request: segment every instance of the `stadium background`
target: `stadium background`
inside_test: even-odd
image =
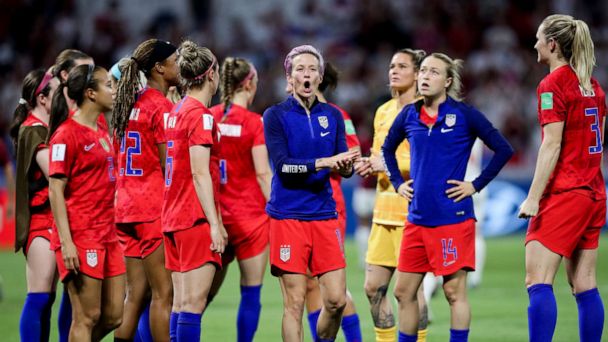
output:
[[[392,52],[404,47],[422,48],[428,52],[439,51],[465,60],[464,72],[466,101],[481,109],[516,149],[516,154],[489,189],[488,215],[484,223],[485,236],[499,236],[524,230],[527,222],[516,218],[517,208],[525,196],[533,173],[540,135],[536,117],[536,86],[548,69],[536,63],[536,53],[533,48],[537,26],[547,14],[566,13],[587,21],[592,31],[598,62],[594,75],[605,88],[608,84],[608,2],[586,0],[518,1],[382,0],[373,1],[341,0],[257,0],[171,0],[90,1],[86,0],[0,0],[0,131],[10,147],[6,132],[19,97],[22,78],[31,68],[51,66],[58,52],[66,48],[77,48],[91,55],[99,65],[107,67],[131,52],[138,43],[149,37],[165,39],[177,44],[185,36],[211,49],[221,61],[226,55],[250,58],[259,70],[260,82],[253,109],[259,112],[283,98],[285,83],[282,61],[291,47],[305,43],[315,45],[341,71],[339,87],[329,98],[351,114],[365,153],[371,144],[373,115],[376,107],[388,98],[387,71]],[[523,235],[489,240],[487,277],[481,289],[472,293],[474,319],[471,336],[473,341],[516,341],[525,339],[526,294],[523,288]],[[6,250],[0,253],[0,275],[5,278],[2,290],[4,301],[0,303],[0,332],[6,331],[10,341],[18,339],[16,324],[25,292],[23,256],[10,253],[11,228],[4,219],[0,231],[0,241]],[[263,294],[263,312],[260,330],[269,331],[258,340],[273,340],[279,337],[280,301],[276,280],[269,278]],[[371,324],[362,287],[363,273],[358,267],[357,252],[349,241],[349,283],[357,302],[366,336],[371,336]],[[226,309],[218,323],[231,330],[236,303],[237,284],[226,288],[203,321],[203,330],[214,328],[214,310]],[[559,284],[560,322],[569,332],[555,340],[576,340],[576,311],[563,278]],[[441,341],[447,328],[447,311],[436,298],[436,316],[429,341]],[[354,188],[371,184],[355,177],[343,182],[348,205]],[[608,274],[604,272],[607,259],[600,251],[599,268],[600,288],[608,283]],[[353,231],[357,218],[349,211],[349,232]],[[499,310],[501,303],[512,309]],[[501,326],[482,328],[485,323]],[[231,272],[230,279],[236,280],[236,272]],[[1,174],[0,185],[6,187]],[[488,335],[479,335],[484,328]]]

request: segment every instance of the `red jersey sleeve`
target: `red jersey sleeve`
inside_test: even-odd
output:
[[[171,111],[173,105],[168,101],[165,101],[158,103],[158,108],[153,114],[151,118],[151,129],[153,133],[154,139],[155,144],[162,144],[166,143],[165,130],[165,121]]]
[[[63,176],[68,177],[70,174],[72,163],[75,153],[75,147],[70,136],[64,130],[59,130],[53,136],[49,144],[50,161],[49,164],[49,177],[56,176]]]
[[[252,121],[253,142],[252,146],[265,145],[265,140],[263,126],[262,117],[258,117],[260,118],[253,118]]]
[[[196,110],[189,114],[192,118],[188,130],[189,134],[188,135],[189,146],[205,145],[209,146],[213,145],[213,134],[214,118],[212,114],[203,112],[202,110]]]
[[[565,105],[565,99],[561,90],[554,80],[545,80],[538,86],[538,108],[540,124],[543,126],[550,123],[566,121],[567,113],[567,109]]]

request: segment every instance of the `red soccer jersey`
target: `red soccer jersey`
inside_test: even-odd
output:
[[[53,135],[50,141],[50,154],[49,177],[67,177],[67,183],[64,194],[66,202],[68,219],[73,241],[81,247],[86,248],[103,248],[104,243],[117,241],[114,218],[115,174],[114,169],[113,152],[107,132],[99,127],[96,131],[71,119],[67,119],[57,130]],[[55,248],[59,248],[59,238],[55,226],[51,245]]]
[[[104,113],[101,113],[98,118],[97,121],[98,127],[102,129],[103,131],[107,132],[109,131],[109,127],[105,118]],[[79,109],[74,109],[69,111],[69,117],[71,118],[78,110]]]
[[[116,223],[145,222],[154,221],[160,217],[164,190],[164,180],[157,145],[165,143],[164,126],[164,117],[169,115],[173,104],[158,90],[153,88],[146,88],[134,105],[130,117],[118,154],[117,165],[116,218]]]
[[[35,193],[31,195],[30,200],[30,207],[38,207],[44,205],[48,205],[48,187],[44,187]],[[30,127],[37,126],[43,126],[48,128],[48,125],[30,113],[26,119],[22,124],[22,126]],[[37,163],[35,163],[31,181],[36,182],[40,181],[44,176]],[[49,147],[45,144],[41,144],[36,148],[36,152]]]
[[[605,187],[601,170],[603,122],[606,114],[605,94],[596,80],[592,79],[593,92],[584,92],[579,85],[578,77],[570,66],[562,66],[548,75],[542,80],[537,89],[539,121],[541,125],[557,122],[565,122],[561,146],[560,156],[545,190],[545,194],[574,190],[582,191],[597,199],[606,199]]]
[[[252,147],[265,144],[262,117],[258,114],[251,112],[240,106],[233,104],[228,113],[224,116],[224,105],[214,106],[211,110],[219,127],[222,138],[220,145],[220,165],[221,193],[220,200],[222,216],[224,223],[229,223],[254,219],[266,214],[265,209],[266,201],[257,180],[252,153]]]
[[[348,113],[337,105],[331,103],[329,104],[338,109],[341,113],[344,120],[345,126],[346,140],[349,150],[354,147],[361,146],[355,130],[354,126],[350,117]],[[330,183],[332,187],[333,197],[336,203],[336,209],[338,213],[345,212],[345,203],[343,193],[340,185],[342,177],[338,173],[332,172],[330,175]]]
[[[190,96],[186,96],[183,100],[174,106],[169,115],[166,126],[167,152],[164,201],[162,211],[162,224],[164,232],[172,232],[186,229],[194,226],[195,222],[206,218],[195,191],[191,169],[189,147],[201,145],[211,147],[210,171],[212,179],[215,203],[219,205],[219,185],[220,181],[219,168],[219,133],[213,115],[202,103]]]

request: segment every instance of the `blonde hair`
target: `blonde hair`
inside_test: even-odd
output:
[[[596,61],[594,53],[594,46],[588,26],[584,21],[575,19],[571,16],[567,15],[555,14],[547,17],[542,21],[543,32],[547,40],[552,38],[558,43],[561,56],[566,59],[574,70],[581,86],[587,90],[592,90],[591,80],[592,74]]]
[[[412,61],[415,72],[417,73],[419,70],[422,62],[427,55],[425,51],[421,49],[417,49],[403,48],[394,53],[393,56],[400,53],[409,55]],[[391,88],[391,96],[396,99],[399,95],[399,92],[395,89]]]
[[[227,57],[222,64],[220,82],[221,100],[227,110],[232,100],[235,93],[242,85],[241,83],[247,79],[251,72],[255,72],[253,69],[251,64],[245,59],[237,57]]]
[[[447,95],[454,99],[458,101],[463,101],[463,86],[462,82],[461,73],[463,67],[464,61],[460,59],[453,59],[447,55],[442,53],[432,53],[424,58],[432,57],[436,58],[442,61],[446,64],[446,69],[447,77],[453,79],[447,89]]]
[[[178,56],[177,62],[179,69],[182,87],[186,90],[187,89],[203,86],[208,78],[209,71],[217,65],[216,59],[212,52],[208,48],[199,46],[195,43],[189,40],[185,40],[180,45],[177,52]]]

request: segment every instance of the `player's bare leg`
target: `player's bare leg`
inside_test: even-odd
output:
[[[127,273],[126,274],[127,281],[126,290],[126,298],[124,298],[124,310],[121,324],[116,330],[114,334],[116,338],[128,339],[133,339],[137,329],[140,316],[144,308],[144,304],[149,287],[144,268],[143,261],[138,258],[125,257],[125,260]]]
[[[126,276],[124,274],[108,278],[102,280],[101,307],[101,315],[98,324],[94,327],[92,335],[92,341],[99,341],[105,336],[121,325],[123,314],[123,310],[125,294],[125,282]]]
[[[150,315],[150,328],[154,341],[168,341],[169,337],[169,322],[173,296],[173,289],[171,277],[171,273],[164,267],[165,263],[164,248],[162,243],[158,248],[144,259],[143,263],[146,275],[150,285],[151,292]]]
[[[597,255],[597,249],[576,249],[570,259],[565,258],[565,263],[568,280],[574,294],[584,292],[597,287],[596,273]]]
[[[267,247],[264,252],[256,256],[246,259],[239,261],[239,265],[241,274],[241,286],[256,286],[262,284],[267,263],[268,263],[268,255],[269,251]]]
[[[375,327],[383,329],[391,328],[395,326],[395,319],[392,311],[392,307],[387,297],[388,290],[390,281],[394,272],[395,268],[368,264],[366,270],[366,274],[364,286],[365,291],[370,304],[370,309],[373,321]]]
[[[460,270],[455,273],[450,275],[444,276],[444,280],[443,287],[445,296],[450,306],[451,316],[451,328],[458,330],[468,330],[470,325],[471,317],[470,307],[467,296],[467,287],[466,283],[467,279],[467,272],[463,270]]]
[[[302,317],[304,308],[304,304],[306,292],[306,275],[302,274],[296,274],[284,273],[279,276],[279,280],[283,296],[284,305],[282,324],[282,335],[283,341],[292,342],[290,341],[298,342],[302,341]]]
[[[57,278],[55,253],[50,248],[50,242],[41,236],[33,239],[28,250],[26,265],[27,293],[41,293],[54,292],[56,288]]]
[[[193,313],[201,313],[203,312],[207,302],[207,298],[211,284],[210,278],[212,280],[216,271],[216,265],[209,263],[193,270],[181,273],[182,289],[182,303],[180,306],[180,312]]]
[[[101,296],[102,282],[101,280],[89,277],[83,274],[79,274],[67,283],[68,292],[70,296],[70,301],[72,306],[73,318],[70,330],[69,341],[91,341],[93,329],[99,321],[101,313]]]
[[[345,269],[339,269],[322,274],[318,277],[323,304],[317,325],[317,334],[320,339],[335,339],[340,326],[341,320],[346,304],[346,280]]]
[[[551,251],[540,243],[539,241],[531,241],[526,244],[526,258],[525,262],[526,266],[526,274],[525,283],[527,287],[537,284],[553,284],[555,276],[561,261],[561,256]]]
[[[399,318],[399,331],[409,335],[416,335],[419,327],[420,320],[419,295],[422,282],[424,277],[424,273],[397,272],[397,277],[394,294],[398,302]]]

